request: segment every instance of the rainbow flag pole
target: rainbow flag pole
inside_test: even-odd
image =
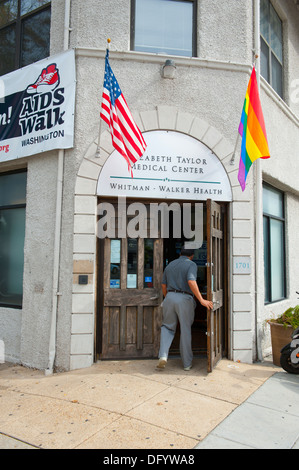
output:
[[[260,158],[265,159],[270,158],[270,154],[268,146],[265,124],[261,105],[255,67],[254,65],[248,85],[244,102],[239,128],[239,133],[242,138],[238,177],[239,182],[243,192],[245,189],[247,176],[253,162]]]
[[[258,157],[255,163],[254,211],[255,221],[255,305],[255,334],[256,354],[257,360],[263,360],[263,355],[261,341],[263,335],[264,293],[263,289],[264,281],[264,269],[263,246],[263,189],[262,185],[263,181],[261,165],[262,161]],[[260,92],[260,55],[261,51],[260,42],[260,20],[261,0],[253,0],[254,40],[255,64],[257,72],[257,91]],[[267,155],[263,156],[269,156],[269,151],[266,151]]]

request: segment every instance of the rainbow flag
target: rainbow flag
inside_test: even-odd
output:
[[[239,167],[238,179],[243,192],[246,186],[246,179],[250,168],[253,162],[259,158],[265,159],[270,157],[264,120],[263,114],[261,106],[256,75],[255,68],[253,67],[246,94],[239,127],[239,133],[242,138],[241,151]]]

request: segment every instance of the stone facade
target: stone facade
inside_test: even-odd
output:
[[[230,233],[229,312],[230,359],[249,363],[257,359],[257,349],[261,347],[265,355],[270,350],[269,334],[263,322],[272,312],[277,313],[296,302],[297,280],[299,276],[296,241],[298,229],[299,185],[298,135],[299,123],[298,75],[299,58],[298,9],[293,1],[274,0],[273,4],[284,23],[285,67],[285,101],[281,99],[265,80],[261,77],[261,97],[272,159],[261,162],[263,180],[284,191],[286,204],[286,232],[287,298],[281,302],[257,308],[255,252],[256,247],[255,218],[256,210],[255,191],[256,187],[255,168],[250,171],[246,191],[242,192],[238,181],[239,145],[236,158],[232,161],[240,117],[253,58],[253,2],[246,0],[202,0],[198,2],[198,58],[175,57],[176,75],[172,81],[161,77],[162,66],[168,56],[130,52],[130,6],[128,1],[72,0],[70,18],[69,48],[75,48],[77,81],[74,148],[64,151],[62,214],[60,238],[59,276],[55,347],[55,366],[59,371],[91,366],[94,360],[96,286],[98,273],[96,267],[96,239],[97,183],[102,167],[113,151],[109,131],[103,122],[99,137],[101,95],[103,82],[106,39],[111,36],[110,62],[138,126],[143,132],[155,130],[172,130],[192,136],[210,148],[221,161],[231,185],[233,197],[229,210]],[[57,151],[0,164],[0,172],[28,167],[23,308],[19,310],[0,307],[0,327],[8,360],[43,369],[47,367],[49,356],[49,343],[53,297],[53,256],[56,204]],[[64,34],[64,16],[66,1],[52,1],[51,54],[61,53]],[[233,274],[233,262],[236,257],[249,257],[252,271],[247,274]],[[88,284],[78,284],[78,275],[88,274]],[[95,156],[100,138],[101,157]]]

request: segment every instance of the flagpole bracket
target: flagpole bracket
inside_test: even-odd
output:
[[[259,58],[259,51],[255,49],[252,49],[253,57],[254,55],[253,62],[253,67],[256,67],[256,64]]]

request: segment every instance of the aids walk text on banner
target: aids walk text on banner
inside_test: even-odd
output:
[[[63,53],[35,63],[1,77],[0,98],[0,162],[16,159],[54,149],[73,148],[74,132],[74,117],[76,81],[75,72],[75,57],[73,49]]]

